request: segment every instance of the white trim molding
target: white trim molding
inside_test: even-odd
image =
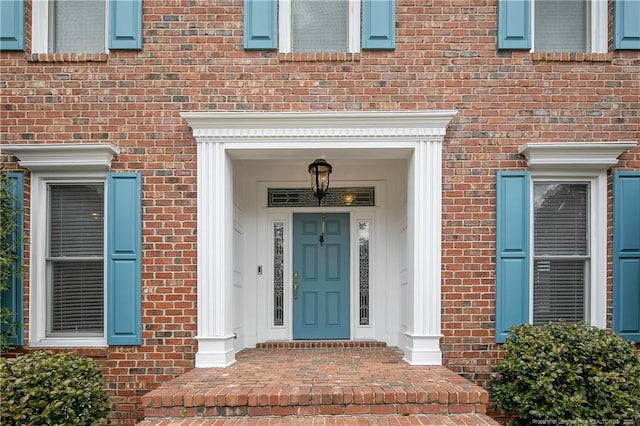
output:
[[[198,202],[198,352],[196,356],[196,367],[224,367],[234,362],[238,347],[234,345],[232,285],[233,201],[233,159],[306,158],[329,153],[341,159],[404,158],[411,161],[410,171],[407,177],[411,207],[408,213],[408,230],[411,237],[407,251],[412,274],[409,284],[414,295],[407,309],[413,313],[404,336],[405,359],[414,364],[442,364],[442,355],[439,345],[441,335],[440,282],[441,258],[441,223],[442,147],[447,126],[456,114],[456,109],[443,111],[349,112],[320,113],[306,112],[260,113],[222,112],[181,114],[192,129],[198,148],[197,198]]]
[[[79,171],[101,171],[105,172],[109,170],[113,158],[120,153],[119,149],[110,143],[86,144],[28,144],[3,146],[2,150],[9,152],[19,160],[19,165],[33,172],[44,172],[59,171],[63,172],[68,170]]]
[[[353,111],[334,113],[293,112],[275,113],[243,113],[225,112],[203,113],[182,113],[181,116],[189,123],[198,142],[204,142],[208,140],[229,141],[240,139],[258,141],[274,140],[283,141],[303,138],[309,140],[321,139],[330,144],[346,140],[361,139],[381,141],[416,140],[416,138],[443,137],[450,120],[457,114],[456,110],[437,111],[385,112],[367,112]]]
[[[528,143],[519,148],[518,153],[523,155],[527,159],[529,169],[533,170],[554,169],[560,168],[574,170],[605,170],[617,164],[619,156],[627,150],[636,146],[638,142],[550,142],[546,143]]]

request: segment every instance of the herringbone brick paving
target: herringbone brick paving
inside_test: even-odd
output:
[[[146,419],[141,425],[185,426],[190,425],[340,425],[373,424],[392,425],[453,424],[497,424],[485,415],[488,393],[442,366],[412,366],[403,361],[401,350],[380,345],[328,345],[304,345],[247,349],[237,354],[237,362],[228,368],[194,369],[144,396],[142,401]]]

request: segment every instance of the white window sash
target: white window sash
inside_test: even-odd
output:
[[[278,24],[279,52],[284,53],[292,53],[292,0],[279,0],[278,5]],[[349,0],[349,8],[348,53],[356,53],[360,51],[360,13],[361,6],[359,0]]]
[[[32,4],[32,53],[36,54],[53,53],[49,51],[49,27],[51,23],[49,14],[50,8],[50,0],[34,0]],[[105,32],[104,36],[105,44],[103,52],[95,52],[98,53],[108,52],[109,14],[109,0],[105,0]]]
[[[47,186],[51,183],[103,183],[105,190],[105,207],[107,196],[106,174],[101,172],[73,173],[32,173],[31,185],[32,191],[31,204],[30,208],[32,213],[31,226],[30,285],[30,305],[29,316],[30,320],[29,335],[29,347],[106,347],[107,301],[106,285],[107,279],[106,262],[104,262],[104,280],[103,285],[104,297],[103,306],[104,316],[103,323],[105,328],[102,336],[68,337],[47,337],[47,317],[49,310],[49,303],[47,299],[47,267],[48,209],[41,206],[47,206]],[[106,260],[106,241],[103,256]],[[105,222],[107,219],[105,209]]]
[[[607,245],[607,181],[606,172],[594,172],[593,174],[576,171],[563,173],[549,170],[532,173],[530,197],[530,217],[533,218],[533,188],[534,183],[547,182],[576,183],[588,183],[590,188],[589,199],[589,207],[590,219],[588,232],[589,236],[589,253],[586,274],[587,284],[585,290],[585,318],[591,325],[602,328],[606,328]],[[534,226],[532,218],[530,222],[530,253],[532,253],[530,261],[529,314],[529,323],[533,323],[533,312],[534,254]]]
[[[589,0],[589,22],[587,23],[589,36],[587,43],[589,47],[587,53],[607,53],[608,49],[608,9],[606,0]],[[535,0],[533,0],[531,3],[530,17],[531,15],[531,52],[537,51],[535,44]],[[570,1],[578,1],[576,0],[567,0]]]

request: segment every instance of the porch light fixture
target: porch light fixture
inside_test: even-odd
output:
[[[324,198],[329,188],[329,176],[332,171],[332,166],[323,158],[319,158],[308,166],[308,170],[311,177],[311,188],[315,197],[318,199],[318,206],[320,206],[322,198]]]

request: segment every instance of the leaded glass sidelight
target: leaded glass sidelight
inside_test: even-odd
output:
[[[273,271],[274,292],[273,297],[274,302],[273,307],[273,326],[284,326],[284,222],[275,222],[273,225]]]
[[[358,221],[359,239],[359,325],[370,325],[370,285],[369,281],[370,237],[370,223],[367,221]]]

